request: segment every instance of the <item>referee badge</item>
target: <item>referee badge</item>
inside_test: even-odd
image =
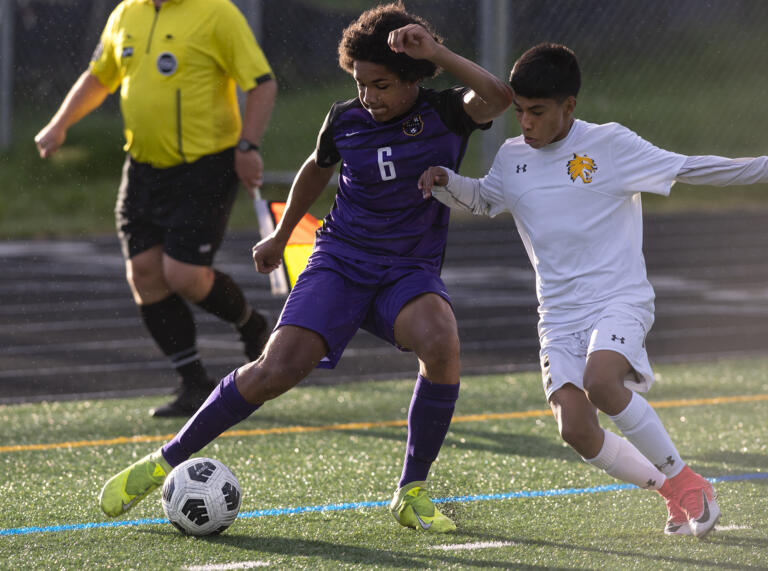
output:
[[[416,114],[403,122],[402,127],[404,134],[411,136],[417,136],[422,132],[423,128],[423,122],[419,114]]]
[[[168,76],[173,75],[176,71],[178,67],[178,62],[175,56],[169,52],[163,52],[158,55],[156,62],[157,68],[161,75]]]

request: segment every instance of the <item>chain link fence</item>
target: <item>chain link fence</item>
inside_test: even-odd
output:
[[[768,20],[768,1],[755,0],[405,0],[406,8],[432,21],[449,46],[469,58],[484,61],[490,54],[480,54],[483,44],[500,63],[498,74],[505,76],[512,62],[526,47],[545,40],[569,44],[580,58],[585,81],[576,115],[589,121],[620,121],[660,145],[686,153],[753,154],[765,152],[768,115],[761,107],[768,89],[768,36],[763,28]],[[1,42],[0,64],[12,58],[12,72],[3,81],[14,121],[36,120],[40,125],[59,104],[78,75],[86,67],[106,19],[117,2],[113,0],[0,0],[0,31],[13,42]],[[237,4],[249,18],[278,77],[282,97],[313,95],[313,90],[325,86],[348,84],[350,96],[355,94],[349,78],[336,66],[336,47],[342,29],[364,9],[377,3],[359,0],[237,0]],[[322,116],[306,125],[307,137],[313,140]],[[515,122],[507,120],[505,134],[517,134]],[[105,107],[117,114],[116,97],[110,97]],[[489,21],[498,28],[488,30]]]

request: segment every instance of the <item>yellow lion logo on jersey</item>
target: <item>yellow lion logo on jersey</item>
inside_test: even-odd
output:
[[[574,153],[573,157],[567,164],[567,172],[572,181],[575,182],[577,178],[581,178],[582,182],[587,184],[592,182],[592,174],[598,170],[597,164],[592,158],[587,155],[580,156]]]

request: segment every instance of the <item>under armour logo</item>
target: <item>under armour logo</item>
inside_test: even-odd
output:
[[[525,173],[527,168],[527,164],[518,165],[516,167],[516,173],[518,173],[518,174],[522,172]]]
[[[625,337],[620,337],[614,334],[613,334],[611,338],[612,341],[618,341],[622,344],[626,343],[625,342]]]
[[[659,465],[654,465],[659,471],[663,471],[664,466],[673,466],[675,462],[674,458],[670,456],[668,456],[665,462]]]
[[[645,489],[655,489],[656,485],[656,481],[652,479],[650,479],[646,482],[645,487]]]

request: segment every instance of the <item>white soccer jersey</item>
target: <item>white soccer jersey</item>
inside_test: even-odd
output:
[[[432,196],[451,206],[493,216],[506,210],[512,213],[536,275],[536,287],[540,313],[539,332],[543,346],[551,338],[584,330],[592,326],[597,315],[607,307],[625,308],[639,319],[647,332],[653,323],[654,292],[647,278],[642,247],[642,215],[640,191],[668,195],[674,181],[719,185],[748,184],[768,181],[768,158],[734,159],[712,156],[689,157],[657,148],[617,122],[601,125],[575,120],[566,138],[536,150],[525,143],[522,136],[507,140],[500,149],[488,174],[480,180],[461,176],[449,171],[449,182],[445,189],[434,187]]]
[[[654,292],[647,279],[642,248],[642,216],[640,190],[666,195],[686,156],[660,150],[619,124],[596,125],[576,120],[564,139],[537,150],[526,144],[522,137],[510,139],[500,148],[490,172],[480,182],[480,197],[489,204],[492,216],[504,211],[512,213],[536,274],[536,288],[539,305],[539,332],[543,345],[548,338],[583,330],[592,325],[598,313],[608,306],[630,306],[648,331],[653,322]]]

